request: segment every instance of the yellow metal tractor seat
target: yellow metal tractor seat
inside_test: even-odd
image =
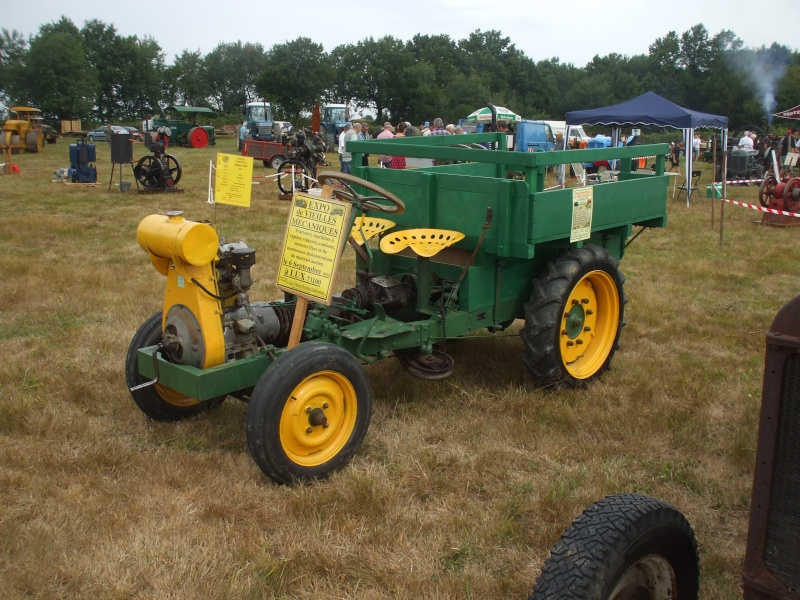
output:
[[[396,254],[409,246],[419,257],[429,258],[436,255],[439,251],[452,245],[464,238],[465,234],[457,231],[421,228],[399,231],[383,237],[380,244],[381,250],[387,254]]]
[[[351,230],[351,237],[360,245],[395,226],[395,222],[385,219],[370,217],[363,215],[357,218]]]

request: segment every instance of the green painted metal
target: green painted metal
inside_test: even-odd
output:
[[[403,214],[390,216],[398,229],[423,228],[455,230],[466,234],[463,240],[422,262],[408,249],[396,254],[383,254],[375,242],[368,250],[369,264],[357,257],[357,269],[396,281],[413,281],[417,299],[389,315],[378,303],[353,321],[329,318],[327,307],[312,304],[303,327],[304,339],[335,343],[367,363],[387,358],[400,349],[415,349],[428,354],[438,342],[481,330],[499,330],[515,319],[524,318],[524,303],[530,298],[534,280],[541,275],[547,264],[565,250],[585,242],[571,243],[573,189],[543,189],[547,166],[603,160],[619,160],[619,181],[594,185],[591,242],[606,247],[616,258],[623,258],[625,242],[636,227],[665,227],[668,178],[664,173],[664,156],[669,151],[666,144],[620,148],[529,153],[460,147],[456,145],[503,143],[505,134],[472,134],[456,136],[436,136],[348,142],[347,150],[354,152],[353,165],[359,165],[362,153],[397,155],[448,162],[437,166],[402,170],[353,167],[353,174],[381,186],[400,197],[407,207]],[[203,400],[252,387],[276,356],[287,350],[266,346],[258,355],[204,370],[159,361],[161,383],[193,398]],[[632,172],[631,162],[643,156],[656,157],[654,175]],[[144,376],[153,377],[152,348],[139,350],[139,369]],[[479,250],[475,252],[488,211],[494,215]],[[574,328],[582,327],[582,316],[575,314]]]

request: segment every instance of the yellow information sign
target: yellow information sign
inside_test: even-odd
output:
[[[216,168],[216,183],[214,197],[215,203],[228,204],[245,207],[250,207],[252,184],[253,161],[252,157],[248,157],[219,153],[217,157]]]
[[[590,239],[591,233],[593,210],[593,187],[587,187],[573,188],[573,202],[572,221],[570,242],[575,242]]]
[[[348,227],[351,205],[335,199],[328,199],[300,194],[296,194],[293,200],[281,253],[279,271],[276,281],[277,286],[284,291],[312,300],[326,304],[330,304],[333,292],[332,287],[343,246],[349,234]]]

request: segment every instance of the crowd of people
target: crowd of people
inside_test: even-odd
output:
[[[409,122],[402,121],[395,126],[389,121],[385,122],[381,128],[370,135],[369,128],[366,123],[347,123],[339,135],[338,142],[338,149],[341,172],[350,173],[352,166],[352,153],[345,151],[347,142],[354,139],[385,139],[398,137],[458,135],[466,133],[462,127],[451,124],[445,125],[441,118],[435,118],[432,125],[428,120],[416,127]],[[399,156],[379,155],[378,161],[381,168],[402,169],[406,167],[405,157]],[[497,131],[508,131],[508,124],[500,119],[497,123]],[[362,155],[362,166],[368,166],[369,155]]]

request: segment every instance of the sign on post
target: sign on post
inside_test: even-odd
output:
[[[282,290],[310,300],[330,304],[333,293],[333,283],[344,244],[349,236],[348,226],[351,204],[331,198],[324,198],[296,193],[293,199],[283,244],[280,254],[280,264],[276,285]]]
[[[570,241],[572,243],[585,240],[590,238],[591,233],[593,210],[593,187],[573,188],[573,205]]]
[[[217,157],[216,170],[216,183],[213,197],[215,202],[245,207],[250,207],[252,184],[253,159],[249,157],[219,153]]]

